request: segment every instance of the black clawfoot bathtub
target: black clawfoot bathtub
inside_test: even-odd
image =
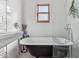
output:
[[[64,38],[60,38],[46,37],[30,37],[28,38],[23,39],[19,42],[23,45],[26,45],[28,50],[29,50],[30,54],[38,58],[39,57],[43,57],[46,58],[44,57],[48,58],[49,57],[62,58],[66,57],[69,51],[69,45],[70,47],[73,43],[70,41]],[[53,49],[54,47],[54,51]]]

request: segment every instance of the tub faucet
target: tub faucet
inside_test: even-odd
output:
[[[65,30],[67,31],[68,35],[68,39],[72,41],[73,41],[73,34],[71,26],[71,24],[66,24]]]

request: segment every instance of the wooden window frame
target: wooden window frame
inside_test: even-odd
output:
[[[50,11],[49,4],[37,4],[37,23],[49,23],[50,21]],[[48,20],[46,21],[39,21],[38,19],[38,15],[41,14],[48,14]],[[39,12],[39,6],[48,6],[48,12]]]

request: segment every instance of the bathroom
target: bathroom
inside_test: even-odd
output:
[[[50,58],[79,58],[79,39],[78,41],[79,36],[78,32],[79,30],[78,26],[79,22],[78,17],[74,17],[71,13],[71,15],[69,15],[70,9],[71,6],[73,1],[75,1],[74,6],[75,4],[76,10],[77,8],[79,12],[79,5],[78,7],[79,0],[0,0],[0,18],[0,31],[1,39],[0,43],[1,45],[3,41],[3,45],[0,46],[0,57],[3,58]],[[46,50],[45,54],[48,56],[36,56],[31,53],[34,53],[34,51],[33,49],[37,50],[37,53],[35,52],[38,55],[39,51],[41,52],[41,51],[43,52],[43,49]],[[64,55],[58,50],[63,50],[66,52],[62,52],[64,53],[65,56],[61,56]],[[39,9],[44,11],[42,12],[39,12],[38,9]],[[43,10],[46,6],[48,10]],[[37,16],[40,14],[45,14],[42,16]],[[26,34],[23,38],[23,33]],[[25,29],[23,29],[23,26],[25,26]],[[46,16],[45,20],[43,17],[45,17]],[[79,16],[79,13],[75,13],[78,14]],[[47,14],[48,16],[44,15]],[[32,52],[31,51],[30,53],[30,48],[31,50]],[[52,56],[49,56],[47,55],[51,55]],[[43,9],[40,8],[43,7]],[[66,48],[67,49],[67,53],[66,50]],[[25,51],[25,52],[22,51],[26,50]],[[43,12],[45,11],[47,12]],[[44,53],[41,54],[42,55]],[[58,53],[59,52],[61,53]]]

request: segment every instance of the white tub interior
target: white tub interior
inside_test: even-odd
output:
[[[73,42],[64,38],[60,38],[48,37],[30,37],[20,40],[20,44],[29,45],[72,45],[73,43]]]

